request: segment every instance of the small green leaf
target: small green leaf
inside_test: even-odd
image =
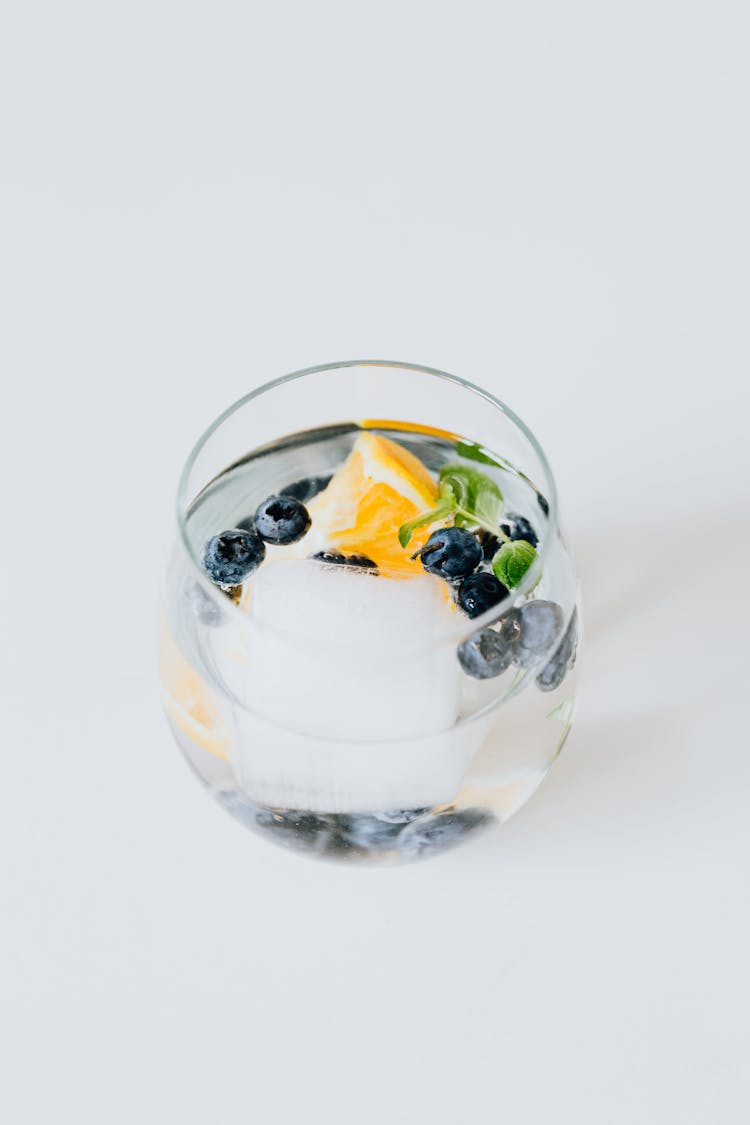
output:
[[[469,507],[472,484],[472,474],[476,471],[468,467],[449,464],[442,468],[440,474],[440,488],[450,488],[451,492],[455,499],[457,505],[461,507]]]
[[[460,440],[455,443],[456,452],[461,456],[469,460],[494,466],[506,470],[512,467],[509,463],[496,455],[491,454],[482,446],[476,443]]]
[[[437,522],[453,514],[455,510],[455,501],[446,497],[443,503],[436,508],[420,515],[414,519],[401,525],[398,532],[399,543],[404,548],[409,544],[414,531],[421,527]]]
[[[498,485],[486,474],[469,466],[450,463],[442,467],[440,475],[441,485],[446,484],[450,485],[459,507],[464,508],[471,512],[475,511],[480,496],[487,494],[502,500],[502,494]]]
[[[487,477],[477,492],[473,507],[478,519],[493,526],[498,523],[502,501],[502,496],[499,488],[496,483]]]
[[[524,540],[519,540],[504,543],[497,552],[492,561],[492,570],[496,577],[508,588],[514,588],[519,585],[530,568],[533,564],[536,557],[536,550],[531,544]]]

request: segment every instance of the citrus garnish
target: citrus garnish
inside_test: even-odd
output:
[[[314,528],[330,548],[348,555],[363,555],[373,560],[383,576],[406,577],[423,573],[420,563],[411,557],[427,540],[429,529],[414,535],[407,550],[399,543],[398,532],[401,525],[419,515],[425,508],[434,506],[438,495],[436,482],[422,462],[411,452],[391,439],[363,431],[358,437],[348,458],[334,475],[329,485],[307,504]]]
[[[211,689],[183,655],[164,621],[162,621],[159,638],[159,662],[162,685],[162,700],[167,715],[177,728],[208,752],[222,759],[226,759],[230,738]]]
[[[361,422],[361,426],[365,430],[376,429],[405,432],[413,432],[442,439],[452,443],[460,440],[459,436],[452,432],[439,428],[416,423],[397,420],[383,419],[368,419]]]

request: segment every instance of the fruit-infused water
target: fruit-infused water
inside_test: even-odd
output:
[[[178,551],[168,574],[161,659],[165,707],[178,742],[196,772],[221,802],[244,823],[280,843],[332,857],[399,860],[448,847],[480,828],[509,817],[533,793],[564,743],[572,716],[577,622],[573,566],[560,536],[548,528],[548,504],[541,490],[501,455],[453,434],[403,423],[338,424],[302,432],[253,450],[218,474],[193,501],[184,524],[193,556],[203,560],[205,574],[186,567]]]

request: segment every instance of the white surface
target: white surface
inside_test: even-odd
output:
[[[748,1119],[748,613],[748,216],[746,6],[739,3],[534,4],[386,2],[94,4],[6,4],[0,46],[3,495],[1,575],[4,774],[1,797],[4,1074],[0,1115],[12,1125],[215,1121],[592,1123],[745,1123]],[[319,866],[258,843],[205,798],[174,750],[158,707],[152,652],[153,601],[178,467],[203,424],[248,387],[307,364],[363,354],[433,363],[487,384],[528,419],[551,454],[584,581],[587,635],[580,719],[561,762],[533,801],[503,830],[443,859],[393,872]]]

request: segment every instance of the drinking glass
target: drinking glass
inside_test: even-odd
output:
[[[525,423],[495,396],[462,378],[423,366],[387,361],[351,361],[311,368],[274,380],[242,397],[210,425],[191,451],[178,484],[176,534],[163,581],[159,634],[159,665],[165,711],[181,752],[210,793],[239,821],[268,840],[309,855],[352,862],[395,863],[434,855],[506,820],[531,797],[563,747],[573,715],[580,616],[575,568],[560,529],[555,483],[544,451]],[[304,621],[257,618],[252,602],[209,582],[201,563],[205,541],[225,528],[236,527],[264,498],[303,478],[328,478],[345,459],[362,428],[395,435],[437,473],[447,453],[492,476],[504,494],[506,511],[522,511],[538,535],[537,560],[502,604],[472,620],[460,611],[444,613],[430,632],[411,626],[410,601],[420,584],[397,582],[403,602],[397,618],[377,609],[376,586],[369,585],[362,596],[375,599],[372,613],[327,616],[316,565],[304,571],[310,584]],[[503,673],[483,680],[467,674],[458,658],[488,634],[519,632],[533,602],[555,607],[555,635],[535,651],[521,647]]]

